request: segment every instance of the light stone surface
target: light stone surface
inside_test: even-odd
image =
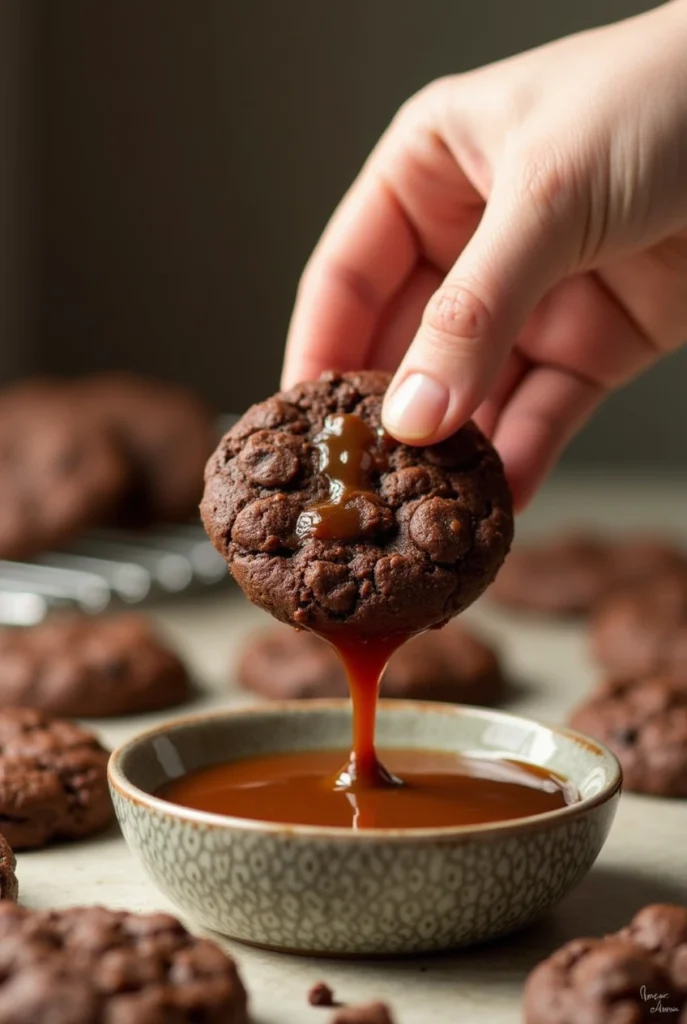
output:
[[[325,979],[346,1003],[381,998],[392,1004],[399,1024],[518,1024],[522,983],[528,970],[560,944],[575,936],[601,934],[623,925],[640,906],[655,901],[687,903],[687,803],[624,794],[609,840],[593,872],[551,915],[525,931],[489,947],[419,960],[368,962],[313,960],[254,950],[235,943],[225,943],[237,957],[251,993],[255,1024],[311,1024],[328,1021],[329,1012],[307,1006],[306,991],[316,980]],[[497,642],[519,687],[507,708],[549,721],[561,721],[593,684],[596,672],[587,655],[583,626],[550,623],[499,613],[484,602],[466,614],[464,619]],[[138,911],[173,908],[155,890],[114,829],[108,835],[87,842],[18,855],[20,900],[31,908],[96,903]],[[519,524],[519,537],[582,522],[620,529],[666,530],[687,541],[687,481],[568,477],[550,483]],[[154,614],[192,663],[204,694],[187,710],[194,711],[250,700],[226,685],[233,652],[248,630],[266,624],[266,616],[249,606],[234,589],[210,597],[162,606]],[[155,714],[97,726],[109,746],[170,716]]]

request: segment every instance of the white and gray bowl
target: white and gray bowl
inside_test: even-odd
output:
[[[355,831],[338,828],[261,823],[184,808],[155,796],[165,783],[195,769],[257,754],[347,747],[351,733],[350,706],[346,700],[279,703],[175,720],[126,742],[110,757],[109,778],[115,809],[127,843],[161,891],[198,924],[242,941],[275,949],[321,955],[395,955],[443,950],[484,941],[526,925],[557,902],[584,877],[598,856],[614,818],[621,787],[621,769],[615,757],[601,745],[564,728],[551,727],[495,710],[409,701],[381,701],[378,716],[379,748],[414,748],[509,757],[551,769],[573,782],[582,799],[562,809],[502,823],[449,828]]]

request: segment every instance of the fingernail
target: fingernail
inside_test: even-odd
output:
[[[404,378],[386,397],[383,408],[382,417],[385,428],[393,435],[403,440],[420,441],[434,434],[441,424],[449,406],[449,392],[445,386],[425,374],[415,372]]]

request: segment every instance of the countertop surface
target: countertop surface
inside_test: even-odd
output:
[[[526,930],[490,946],[454,954],[411,960],[374,962],[324,961],[264,952],[219,939],[236,957],[250,993],[255,1024],[305,1024],[327,1021],[332,1011],[307,1006],[307,989],[316,981],[325,979],[345,1003],[382,999],[391,1003],[398,1024],[516,1024],[521,1018],[521,984],[531,968],[560,944],[576,936],[602,934],[623,925],[638,908],[649,902],[687,902],[687,801],[663,800],[625,794],[608,842],[590,876],[547,917]],[[467,613],[464,620],[497,643],[515,686],[506,708],[548,721],[561,721],[594,683],[597,673],[588,657],[583,626],[545,622],[502,614],[483,601]],[[19,855],[20,901],[31,908],[96,903],[138,911],[175,910],[153,887],[115,829],[92,841]],[[518,536],[543,533],[564,525],[588,523],[617,530],[665,531],[687,542],[687,482],[665,479],[566,476],[549,483],[519,523]],[[189,707],[189,712],[251,701],[231,684],[232,657],[248,631],[267,624],[267,617],[250,605],[230,586],[210,595],[153,608],[151,612],[192,665],[202,693]],[[110,747],[170,716],[159,714],[92,724]]]

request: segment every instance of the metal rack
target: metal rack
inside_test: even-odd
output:
[[[165,596],[178,595],[215,586],[227,580],[228,576],[225,562],[209,542],[200,524],[161,525],[143,533],[106,529],[93,530],[64,550],[47,552],[27,562],[0,561],[0,625],[32,625],[42,621],[52,609],[70,608],[96,614],[112,606],[134,605]],[[234,414],[225,414],[217,422],[217,437],[221,437],[240,418]]]
[[[0,561],[0,624],[29,625],[39,622],[54,608],[75,608],[91,613],[98,613],[113,605],[134,605],[165,595],[174,595],[218,585],[227,578],[226,564],[207,539],[200,525],[161,526],[142,534],[104,529],[89,533],[63,551],[47,552],[33,560],[25,562]]]

